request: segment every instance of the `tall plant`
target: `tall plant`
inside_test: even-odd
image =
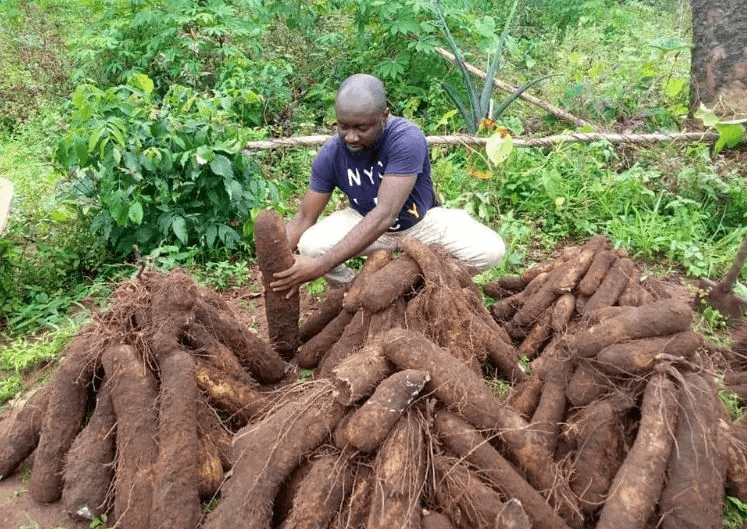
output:
[[[467,105],[459,95],[455,87],[447,83],[443,83],[443,87],[460,112],[470,134],[476,135],[484,118],[493,119],[501,115],[508,107],[514,101],[528,88],[546,78],[544,77],[530,82],[519,88],[507,97],[495,108],[492,103],[493,82],[501,64],[503,50],[510,26],[515,16],[519,0],[514,0],[512,4],[502,32],[499,38],[495,55],[491,63],[479,95],[468,70],[460,50],[449,28],[442,8],[438,0],[433,0],[434,8],[438,23],[444,33],[447,43],[456,59],[461,75],[463,86],[467,93]]]

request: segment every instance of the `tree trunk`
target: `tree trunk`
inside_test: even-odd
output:
[[[693,27],[693,42],[691,76],[691,109],[696,110],[701,103],[710,108],[715,108],[717,115],[725,119],[747,118],[747,2],[743,0],[691,0]]]

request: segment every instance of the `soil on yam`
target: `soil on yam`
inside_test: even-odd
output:
[[[464,267],[441,248],[409,239],[398,254],[377,252],[363,268],[351,288],[332,291],[309,312],[307,294],[288,300],[271,292],[267,280],[293,263],[281,219],[270,211],[258,219],[257,248],[264,284],[255,271],[252,290],[265,292],[250,310],[236,301],[250,297],[234,291],[220,294],[200,285],[180,269],[167,273],[145,270],[116,289],[105,312],[98,314],[65,351],[58,375],[33,398],[0,416],[0,481],[16,480],[24,465],[31,467],[30,497],[41,506],[57,505],[72,518],[70,527],[105,513],[120,529],[183,528],[269,528],[498,527],[573,528],[718,527],[726,489],[747,501],[747,431],[731,423],[706,373],[713,371],[712,353],[692,327],[692,301],[676,287],[642,277],[625,254],[599,235],[521,273],[485,286],[485,298]]]

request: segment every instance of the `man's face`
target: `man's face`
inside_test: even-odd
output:
[[[374,143],[384,130],[384,124],[388,116],[388,111],[368,113],[364,112],[351,112],[336,107],[337,125],[338,135],[350,151],[355,152],[359,151],[369,146]]]

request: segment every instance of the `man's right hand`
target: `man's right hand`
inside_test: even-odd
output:
[[[322,276],[329,271],[323,262],[321,257],[314,257],[299,255],[295,255],[295,262],[292,267],[273,275],[277,279],[269,284],[273,291],[278,292],[288,291],[286,297],[289,298],[297,291],[302,284],[312,281]]]

